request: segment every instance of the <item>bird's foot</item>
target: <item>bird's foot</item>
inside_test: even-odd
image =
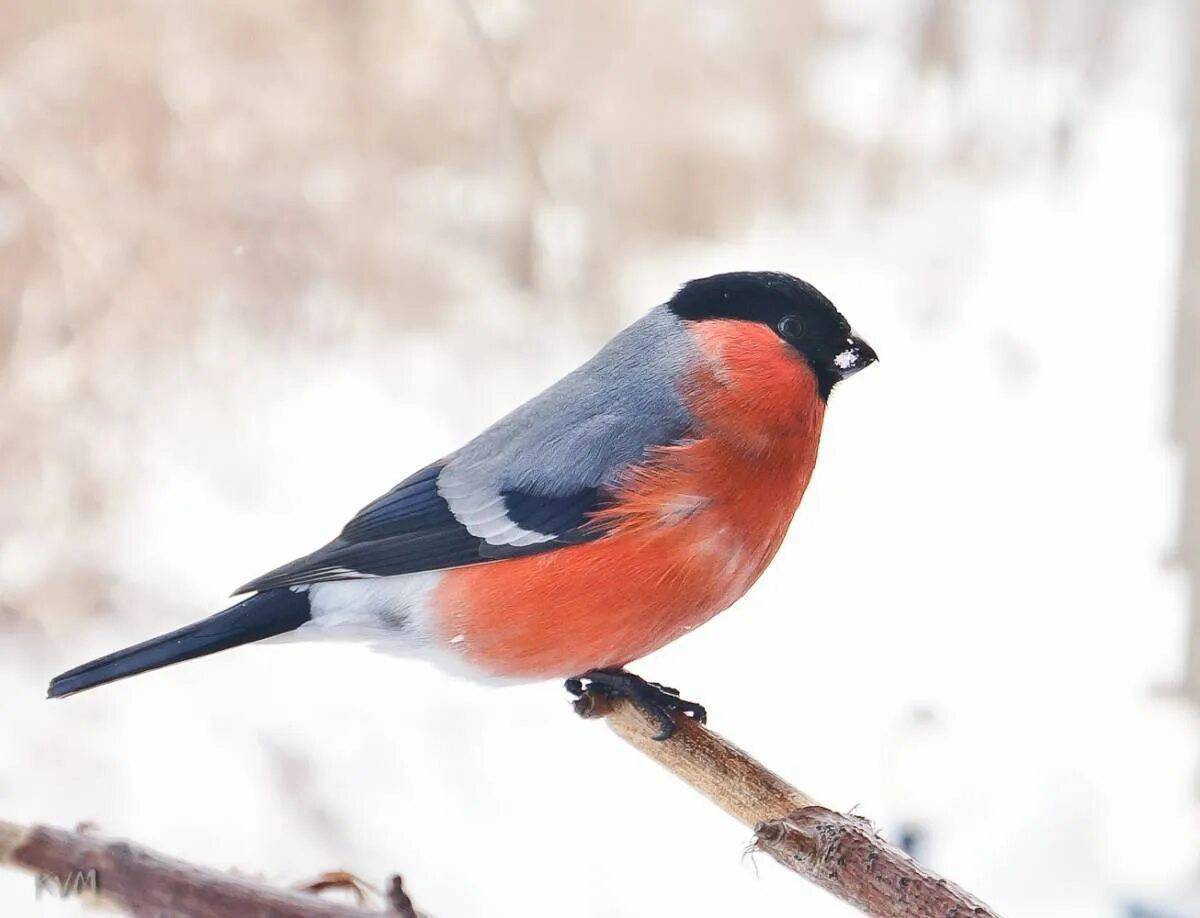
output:
[[[689,716],[704,724],[707,716],[705,708],[699,704],[682,699],[677,689],[645,680],[620,668],[592,670],[564,681],[566,689],[579,700],[598,698],[608,699],[627,698],[639,708],[658,721],[661,730],[653,738],[659,741],[667,740],[677,729],[676,713]],[[585,710],[576,705],[577,713]]]

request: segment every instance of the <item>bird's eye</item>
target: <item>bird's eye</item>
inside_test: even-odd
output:
[[[805,328],[803,321],[799,316],[792,314],[783,317],[779,322],[777,328],[780,335],[787,339],[795,340],[799,338],[804,334]]]

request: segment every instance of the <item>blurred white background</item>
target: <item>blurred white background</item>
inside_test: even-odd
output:
[[[743,603],[636,667],[708,704],[713,725],[829,806],[856,810],[1008,916],[1180,916],[1200,913],[1200,683],[1189,582],[1200,580],[1200,372],[1193,366],[1200,329],[1200,218],[1189,215],[1190,3],[1162,0],[557,3],[546,0],[0,2],[0,818],[71,825],[84,820],[183,858],[288,884],[337,867],[377,880],[401,871],[418,906],[434,916],[846,915],[848,910],[765,859],[743,856],[748,833],[594,724],[574,720],[558,683],[492,690],[347,646],[250,647],[50,704],[42,699],[47,678],[71,665],[222,609],[228,589],[329,539],[355,509],[553,381],[688,278],[743,267],[789,270],[819,285],[882,355],[881,363],[834,395],[815,480],[778,560]],[[78,906],[35,902],[31,877],[0,872],[0,913],[75,914]]]

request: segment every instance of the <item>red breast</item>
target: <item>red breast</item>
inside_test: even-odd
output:
[[[697,424],[698,438],[657,450],[625,479],[613,505],[596,516],[613,530],[602,539],[544,554],[448,571],[433,597],[433,610],[443,641],[488,674],[526,678],[569,676],[600,667],[621,665],[658,649],[731,605],[757,580],[778,549],[814,468],[824,411],[815,376],[801,357],[765,325],[737,320],[715,320],[690,326],[702,358],[680,388]]]

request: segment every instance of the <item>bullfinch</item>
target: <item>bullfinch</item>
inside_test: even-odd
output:
[[[235,593],[249,596],[221,613],[67,671],[50,681],[49,697],[61,697],[135,674],[263,639],[360,638],[385,651],[430,657],[457,673],[521,680],[565,678],[568,691],[625,696],[655,716],[665,739],[682,714],[704,719],[704,708],[624,670],[625,665],[680,637],[738,600],[761,575],[777,551],[813,473],[827,402],[833,387],[878,359],[829,300],[810,284],[782,272],[735,272],[694,280],[615,337],[590,360],[449,455],[423,468],[359,511],[330,543],[247,583]]]

